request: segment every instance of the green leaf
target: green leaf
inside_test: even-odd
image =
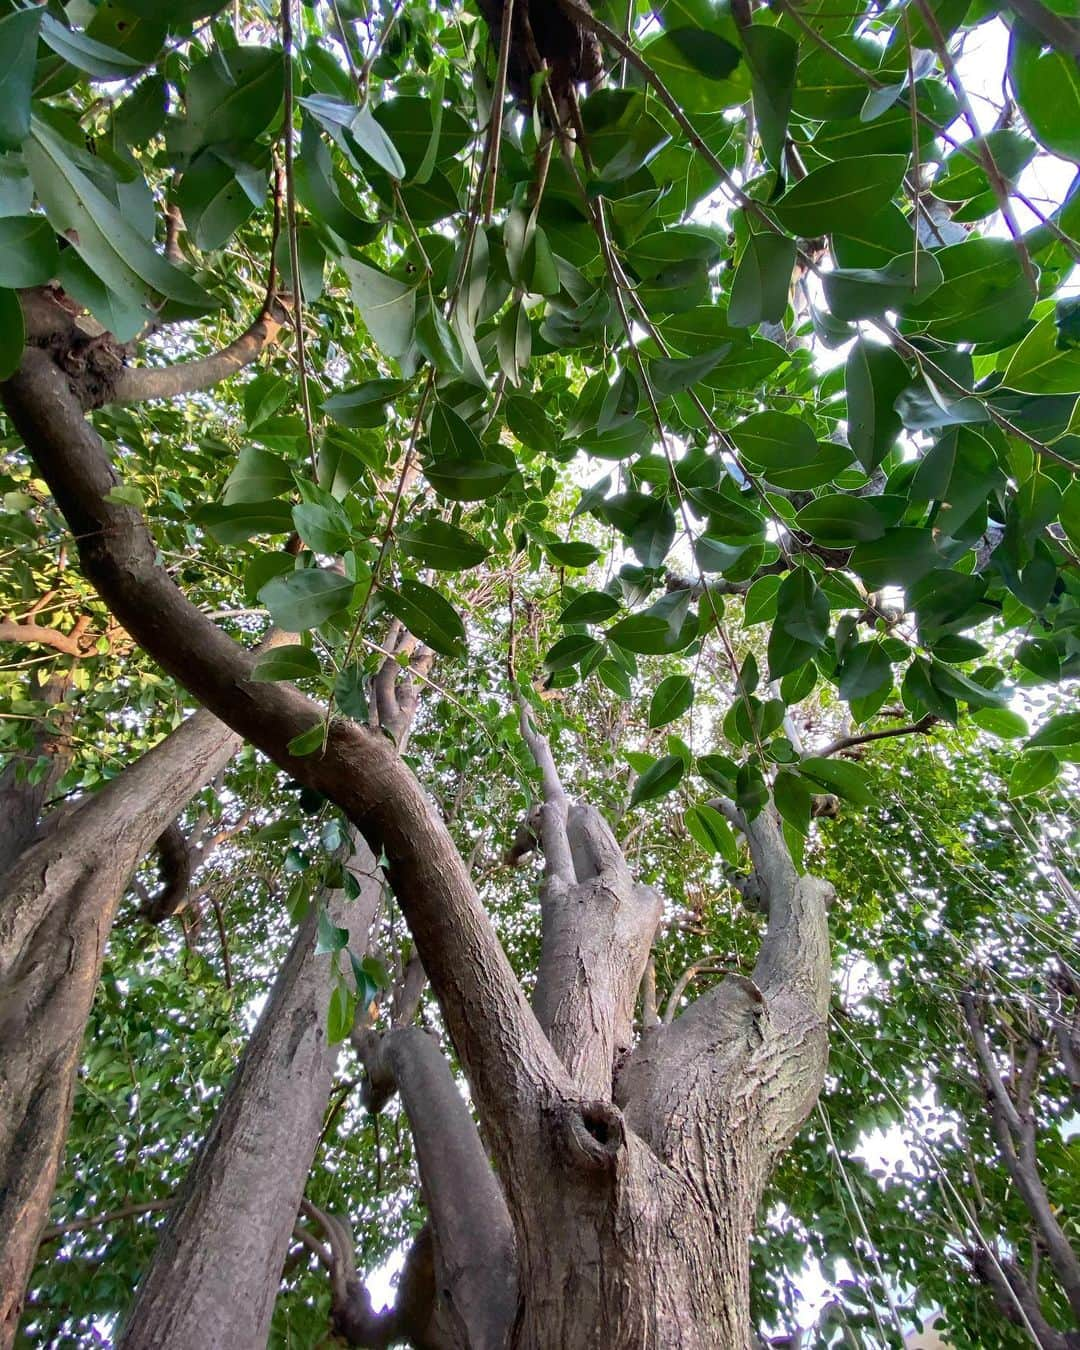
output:
[[[288,681],[304,678],[318,678],[321,674],[320,664],[314,652],[307,648],[295,644],[276,647],[260,654],[256,661],[250,677],[254,682],[267,682]]]
[[[1028,750],[1043,747],[1056,748],[1066,748],[1080,744],[1080,713],[1065,713],[1052,716],[1028,742]]]
[[[59,257],[55,233],[43,216],[12,216],[0,218],[0,287],[18,288],[35,286],[49,281],[56,273]]]
[[[666,755],[653,763],[636,779],[630,801],[631,808],[644,802],[656,799],[669,793],[680,783],[685,771],[685,764],[682,756]]]
[[[400,180],[406,176],[405,166],[392,140],[369,107],[365,106],[358,110],[348,129],[356,142],[374,162],[393,178]]]
[[[287,749],[290,754],[300,757],[306,756],[321,750],[324,742],[324,724],[320,721],[306,731],[292,738],[287,745]]]
[[[901,428],[901,418],[894,408],[896,399],[912,380],[907,365],[890,347],[869,342],[861,338],[852,345],[845,367],[848,419],[848,442],[863,467],[869,474],[882,462],[894,443]]]
[[[562,541],[554,540],[545,544],[545,550],[553,560],[562,566],[574,568],[586,568],[601,556],[601,551],[597,546],[581,541]]]
[[[859,805],[867,806],[874,805],[876,800],[866,769],[853,761],[831,758],[811,757],[800,761],[800,770],[805,776],[825,789]]]
[[[372,338],[387,356],[397,358],[405,354],[414,340],[416,293],[414,288],[365,263],[346,257],[338,260],[349,279],[352,296]]]
[[[1075,56],[1054,48],[1044,52],[1042,40],[1019,23],[1014,23],[1008,59],[1009,78],[1018,103],[1030,128],[1042,144],[1053,153],[1080,162],[1080,73]]]
[[[30,133],[31,122],[31,102],[38,37],[46,11],[43,5],[29,5],[4,15],[0,20],[0,151],[17,151]]]
[[[773,573],[761,577],[753,583],[747,592],[743,604],[743,626],[748,627],[764,622],[769,622],[775,617],[777,609],[777,595],[781,582],[780,575]]]
[[[335,705],[345,716],[362,723],[367,723],[369,715],[369,708],[366,685],[367,679],[361,663],[354,661],[340,671],[334,685],[333,695]]]
[[[278,115],[282,102],[284,86],[284,64],[280,51],[269,47],[244,45],[231,48],[217,47],[212,55],[194,65],[188,76],[185,89],[186,122],[184,126],[185,148],[191,156],[207,146],[230,142],[253,142]]]
[[[707,853],[719,855],[733,867],[738,864],[738,845],[734,833],[721,813],[707,803],[689,807],[684,816],[684,823],[690,835]]]
[[[317,553],[332,556],[342,553],[351,545],[353,531],[352,521],[342,505],[331,499],[326,505],[306,502],[292,507],[292,519],[296,532],[305,545]]]
[[[996,203],[990,178],[982,161],[984,156],[991,157],[1002,179],[1007,183],[1014,180],[1035,155],[1037,147],[1029,138],[1012,129],[997,129],[984,136],[967,141],[962,149],[957,149],[947,156],[933,184],[933,194],[944,201],[961,202],[989,193]]]
[[[742,39],[751,73],[754,114],[765,157],[772,168],[779,172],[783,170],[783,150],[795,84],[798,52],[798,44],[790,35],[774,27],[754,23],[742,30]]]
[[[664,397],[687,390],[704,378],[730,353],[733,344],[729,342],[701,355],[687,358],[657,358],[649,363],[649,380],[655,394]]]
[[[877,642],[866,642],[857,644],[845,652],[839,668],[839,690],[841,698],[848,702],[873,694],[892,681],[892,667],[889,658],[881,644]]]
[[[421,582],[410,579],[403,579],[396,590],[383,585],[379,592],[387,609],[397,617],[414,636],[440,654],[453,657],[464,655],[466,650],[466,636],[464,624],[454,608],[439,592]]]
[[[1018,739],[1026,737],[1029,729],[1026,720],[1019,714],[1007,708],[981,708],[973,710],[970,714],[971,721],[980,728],[1004,739]]]
[[[683,675],[671,675],[662,680],[653,693],[648,714],[648,727],[655,728],[668,724],[682,715],[691,707],[694,697],[694,683],[690,677]]]
[[[712,112],[725,105],[744,101],[749,92],[749,82],[745,72],[738,71],[741,59],[738,48],[715,32],[699,28],[676,27],[652,39],[641,49],[643,57],[687,112]],[[730,79],[737,71],[740,78]]]
[[[47,46],[72,66],[96,79],[109,80],[121,80],[129,78],[146,63],[93,39],[83,32],[69,28],[46,12],[41,21],[40,36]]]
[[[823,644],[828,632],[830,614],[828,598],[818,585],[809,569],[802,566],[796,566],[784,577],[777,592],[777,626],[792,637],[819,647]]]
[[[1041,394],[1080,393],[1080,349],[1062,349],[1058,344],[1058,332],[1054,314],[1050,313],[1040,320],[1012,354],[1005,369],[1003,383],[1011,389]]]
[[[761,322],[780,323],[788,306],[792,274],[796,260],[797,248],[794,240],[769,231],[750,233],[734,275],[727,318],[731,325],[736,328],[751,327]]]
[[[773,786],[773,796],[778,812],[784,820],[802,835],[808,835],[812,810],[812,793],[804,779],[792,772],[781,771],[775,778]]]
[[[458,571],[477,566],[488,556],[488,548],[463,529],[436,519],[430,519],[399,529],[395,536],[398,546],[405,555],[415,559],[423,565],[443,571]]]
[[[730,432],[731,437],[741,454],[752,464],[765,470],[782,470],[811,464],[818,456],[818,443],[810,426],[801,418],[792,414],[768,411],[754,414],[738,423]]]
[[[245,446],[241,449],[237,464],[226,481],[222,501],[227,504],[265,502],[292,489],[294,485],[292,472],[288,464],[278,456],[256,447]]]
[[[273,578],[260,589],[259,597],[269,610],[274,623],[286,632],[301,632],[315,627],[347,609],[353,597],[355,583],[337,572],[315,568],[309,568]]]
[[[822,165],[795,184],[772,208],[779,221],[793,233],[804,238],[812,238],[838,231],[842,233],[855,222],[868,220],[898,191],[908,164],[908,157],[901,155],[869,155]]]
[[[347,988],[342,983],[336,983],[331,991],[327,1013],[327,1040],[330,1045],[337,1045],[344,1041],[350,1034],[355,1017],[354,1001]]]
[[[134,311],[149,312],[154,294],[164,295],[199,313],[215,308],[215,302],[196,283],[169,262],[136,230],[122,211],[98,187],[71,154],[69,144],[48,124],[35,118],[24,152],[37,195],[54,230],[70,239],[77,253],[106,288]],[[135,336],[135,321],[128,330],[115,335],[125,340]]]
[[[372,428],[384,425],[387,419],[386,406],[409,387],[406,381],[379,378],[367,381],[324,400],[322,406],[324,412],[340,425],[350,428]]]
[[[317,921],[317,939],[315,951],[317,955],[333,954],[347,948],[349,940],[349,932],[347,928],[339,927],[334,924],[325,908],[320,908]]]
[[[603,649],[603,645],[595,639],[587,635],[579,634],[570,634],[558,640],[548,651],[544,658],[543,665],[545,670],[552,673],[567,669],[586,661]]]
[[[1039,791],[1054,781],[1060,772],[1060,762],[1051,749],[1040,748],[1026,751],[1017,758],[1009,777],[1008,788],[1009,796],[1015,800],[1032,794]]]
[[[496,495],[505,488],[514,476],[516,469],[503,463],[485,459],[473,460],[449,457],[429,462],[425,466],[425,476],[440,495],[454,501],[468,502],[485,500]]]
[[[931,529],[912,527],[889,528],[879,538],[857,545],[850,558],[850,566],[862,579],[869,589],[876,590],[887,585],[911,586],[941,562]]]
[[[25,340],[24,318],[18,296],[13,290],[0,289],[0,381],[8,379],[18,368],[22,358]]]
[[[291,509],[287,503],[275,501],[257,501],[225,504],[210,504],[199,509],[194,516],[195,522],[206,530],[219,544],[230,545],[243,542],[257,534],[286,534],[292,527]]]
[[[816,540],[829,545],[846,545],[880,538],[885,533],[885,522],[873,503],[873,498],[851,496],[844,494],[828,494],[814,499],[799,511],[795,518],[796,525]]]
[[[560,624],[595,623],[604,622],[615,615],[620,607],[619,601],[613,596],[603,592],[589,591],[577,597],[566,606],[557,619]]]
[[[934,254],[923,251],[911,252],[892,259],[881,268],[836,268],[822,277],[826,299],[833,315],[843,321],[882,315],[891,310],[902,314],[936,292],[943,283],[943,272]]]

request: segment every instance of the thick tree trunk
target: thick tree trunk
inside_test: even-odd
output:
[[[811,1110],[824,1078],[829,971],[825,885],[796,873],[771,806],[744,827],[770,918],[752,978],[734,973],[669,1026],[651,1029],[624,1062],[614,1062],[626,1045],[626,1022],[647,958],[656,907],[625,889],[627,870],[603,845],[583,874],[570,844],[565,797],[546,803],[543,834],[553,900],[583,904],[583,888],[603,891],[609,934],[544,933],[553,975],[536,1004],[552,1039],[528,1004],[445,826],[388,739],[343,720],[332,722],[321,755],[299,758],[287,748],[294,737],[323,722],[323,712],[294,687],[252,682],[250,657],[188,603],[158,563],[154,544],[138,512],[109,498],[117,478],[65,381],[44,353],[27,352],[19,374],[2,387],[4,401],[77,538],[84,570],[131,635],[211,708],[302,782],[337,802],[388,864],[389,875],[469,1084],[487,1151],[494,1157],[515,1229],[521,1299],[510,1344],[531,1349],[636,1346],[644,1350],[750,1344],[747,1241],[760,1193],[773,1161]],[[592,1037],[594,1012],[603,1050],[577,1057],[576,1035]],[[577,958],[596,967],[578,977]]]
[[[35,760],[45,754],[51,759],[48,772],[32,783],[14,760],[0,773],[0,879],[8,872],[21,854],[34,840],[44,802],[71,762],[71,744],[69,738],[42,720],[36,729],[29,759]],[[32,691],[49,709],[60,704],[70,684],[68,672],[57,672]],[[64,710],[62,725],[70,720],[70,710]]]
[[[262,1350],[266,1347],[281,1271],[323,1123],[339,1052],[326,1038],[326,1016],[331,988],[330,957],[315,953],[317,908],[314,904],[298,931],[211,1128],[170,1211],[149,1268],[139,1286],[119,1343],[126,1350],[168,1346],[172,1350],[204,1350],[212,1344],[233,1350]],[[332,922],[349,930],[351,950],[362,956],[380,899],[381,883],[375,858],[360,840],[349,865],[361,884],[361,894],[351,902],[337,892],[327,905]]]
[[[47,1215],[68,1126],[82,1041],[115,911],[133,869],[155,839],[197,791],[216,776],[240,746],[240,738],[203,710],[73,811],[62,827],[26,851],[8,875],[0,906],[0,1348],[12,1345],[26,1284]]]

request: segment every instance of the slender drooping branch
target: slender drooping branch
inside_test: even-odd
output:
[[[566,1083],[564,1071],[536,1021],[447,829],[388,738],[344,719],[331,722],[322,752],[299,757],[288,749],[292,740],[325,721],[322,709],[290,684],[252,682],[253,658],[186,599],[158,561],[156,547],[138,511],[109,497],[117,481],[102,441],[86,421],[64,375],[45,351],[27,350],[18,374],[0,388],[5,406],[47,482],[77,541],[85,574],[129,633],[178,681],[297,780],[336,802],[378,853],[387,855],[389,876],[438,999],[492,1147],[509,1155],[516,1145],[532,1146],[536,1121],[527,1109],[506,1113],[506,1102],[531,1104],[536,1110]]]
[[[1047,1255],[1075,1317],[1080,1321],[1080,1261],[1057,1217],[1041,1178],[1036,1151],[1036,1125],[1032,1098],[1038,1067],[1039,1045],[1030,1039],[1020,1071],[1015,1074],[1011,1093],[999,1071],[976,994],[966,990],[960,997],[961,1008],[971,1036],[979,1077],[985,1092],[991,1127],[1001,1158],[1046,1246]]]

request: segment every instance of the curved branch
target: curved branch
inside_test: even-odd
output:
[[[535,729],[530,707],[519,688],[516,692],[519,709],[520,731],[541,774],[544,797],[540,826],[541,841],[545,857],[545,871],[549,880],[556,879],[566,885],[574,884],[574,868],[567,835],[568,803],[547,737]]]
[[[927,734],[940,719],[932,714],[927,714],[916,722],[892,728],[839,738],[822,749],[813,752],[817,757],[824,758],[866,743],[912,734]]]
[[[48,647],[75,658],[81,657],[87,653],[88,645],[87,635],[78,629],[67,635],[58,629],[42,626],[32,622],[22,623],[10,618],[0,619],[0,642],[11,642],[27,645],[38,645]],[[89,642],[91,646],[96,639],[90,636]]]
[[[121,368],[103,400],[105,405],[122,405],[173,398],[209,389],[253,362],[269,347],[275,344],[281,329],[287,321],[286,311],[276,297],[270,297],[256,318],[243,333],[221,350],[207,357],[160,367]]]
[[[569,1086],[564,1071],[536,1021],[448,831],[389,739],[345,719],[330,722],[321,753],[299,756],[287,748],[296,737],[325,722],[322,708],[289,684],[252,681],[253,658],[190,603],[158,562],[156,546],[138,510],[108,497],[117,482],[104,445],[86,420],[65,376],[45,351],[28,349],[18,374],[0,387],[3,402],[76,537],[84,573],[125,628],[159,664],[221,718],[296,779],[337,803],[378,853],[386,853],[390,879],[443,1012],[490,1143],[508,1162],[516,1146],[535,1147],[534,1129],[542,1103]]]

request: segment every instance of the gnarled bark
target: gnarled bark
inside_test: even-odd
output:
[[[24,852],[7,877],[0,903],[0,1347],[12,1344],[25,1286],[47,1215],[68,1126],[82,1041],[112,921],[132,870],[164,826],[229,761],[240,745],[239,737],[205,710],[199,712],[71,813],[62,826]]]

